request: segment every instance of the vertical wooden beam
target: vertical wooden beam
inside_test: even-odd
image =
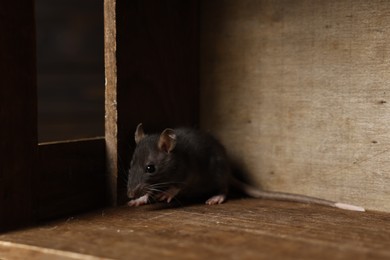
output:
[[[36,90],[36,68],[34,10],[34,4],[33,0],[23,1],[0,1],[0,77],[1,81],[0,90],[0,117],[1,121],[0,136],[0,230],[6,230],[30,222],[32,217],[32,192],[31,181],[36,167],[37,145],[37,114],[36,109],[37,105]]]
[[[183,1],[179,0],[105,0],[106,85],[106,139],[110,173],[113,178],[113,186],[118,179],[117,188],[118,201],[122,202],[125,198],[126,171],[133,146],[133,132],[138,122],[144,122],[146,130],[160,130],[165,127],[186,126],[196,126],[198,122],[198,102],[199,98],[198,83],[199,55],[198,0]]]
[[[115,205],[117,200],[117,188],[118,164],[117,141],[117,77],[116,41],[116,12],[115,8],[116,4],[116,0],[104,0],[104,29],[105,51],[105,78],[106,76],[105,85],[105,132],[107,165],[107,176],[106,180],[109,199],[108,197],[110,205]]]

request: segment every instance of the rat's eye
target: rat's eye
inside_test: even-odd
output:
[[[145,172],[148,173],[154,173],[155,171],[156,170],[154,165],[150,164],[145,167]]]

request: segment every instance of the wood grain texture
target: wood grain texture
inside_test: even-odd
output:
[[[0,257],[7,258],[13,242],[18,249],[25,245],[20,254],[21,258],[30,259],[31,255],[45,256],[45,250],[51,250],[49,256],[70,256],[71,252],[76,259],[95,259],[91,256],[113,259],[286,259],[388,259],[390,255],[390,220],[388,214],[375,212],[360,213],[302,204],[252,199],[231,200],[224,204],[216,206],[196,205],[180,207],[168,207],[164,204],[150,205],[137,208],[121,207],[99,211],[83,216],[76,216],[34,228],[0,235]]]
[[[389,85],[390,53],[388,45],[390,38],[390,2],[380,0],[368,1],[359,0],[327,1],[267,1],[247,0],[241,1],[222,0],[218,1],[201,1],[201,126],[216,134],[232,154],[254,178],[259,185],[266,189],[298,193],[351,203],[382,211],[390,211],[390,123],[390,90]]]
[[[199,60],[198,1],[163,0],[139,0],[135,1],[121,0],[106,0],[106,61],[107,93],[111,93],[106,101],[107,116],[106,133],[108,140],[109,151],[118,149],[117,158],[111,160],[116,161],[117,166],[110,175],[118,177],[118,201],[124,201],[126,197],[126,187],[125,182],[131,154],[134,143],[133,139],[135,128],[139,122],[143,122],[147,131],[161,130],[166,127],[173,127],[181,125],[193,126],[198,124],[199,103],[199,71]],[[116,128],[110,126],[115,121]]]
[[[33,194],[28,196],[34,199],[33,207],[35,220],[40,220],[63,216],[100,207],[107,206],[107,193],[105,185],[106,169],[105,142],[103,138],[97,138],[93,139],[88,139],[42,144],[39,145],[39,155],[38,160],[39,170],[33,181]]]
[[[18,1],[1,1],[0,6],[0,76],[1,80],[0,89],[0,117],[1,123],[0,140],[0,230],[8,229],[31,221],[32,214],[31,191],[31,180],[36,168],[37,147],[36,102],[35,49],[33,1],[27,0],[22,3]]]

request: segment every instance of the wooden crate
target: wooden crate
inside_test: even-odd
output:
[[[124,202],[126,170],[133,145],[132,137],[135,126],[142,121],[150,131],[183,125],[200,127],[213,133],[220,138],[230,153],[253,177],[257,185],[266,189],[298,193],[358,204],[373,210],[390,211],[388,152],[388,97],[390,93],[386,84],[389,63],[387,45],[390,4],[384,1],[269,1],[229,0],[209,1],[191,0],[149,1],[105,0],[106,117],[106,137],[99,139],[38,145],[36,129],[36,92],[33,0],[27,1],[23,8],[8,1],[1,3],[0,29],[4,32],[0,42],[1,54],[1,75],[4,81],[0,98],[2,124],[1,139],[6,141],[1,144],[0,207],[0,229],[6,229],[18,224],[66,214],[79,210]],[[56,161],[56,172],[46,169]]]
[[[0,6],[0,73],[3,83],[0,88],[0,110],[2,126],[0,133],[0,258],[59,259],[187,258],[304,259],[354,258],[359,259],[389,259],[390,174],[387,165],[389,139],[387,133],[388,97],[387,80],[388,52],[386,46],[390,21],[390,2],[375,0],[308,1],[216,0],[105,0],[106,121],[104,138],[37,144],[35,54],[33,0],[25,0],[23,5],[15,1],[1,1]],[[182,205],[180,200],[174,205],[156,204],[139,208],[115,207],[96,210],[80,216],[74,213],[124,203],[126,169],[134,143],[132,139],[135,126],[142,121],[150,131],[183,125],[198,126],[215,134],[225,145],[229,153],[254,179],[256,184],[266,189],[298,193],[358,204],[367,207],[368,212],[352,212],[313,205],[252,199],[236,199],[220,206]],[[2,231],[43,220],[45,225],[6,233]],[[47,223],[47,219],[66,215],[64,219]]]

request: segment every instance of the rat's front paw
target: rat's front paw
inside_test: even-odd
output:
[[[163,192],[162,192],[155,198],[159,201],[164,201],[166,200],[169,204],[175,196],[179,193],[180,189],[175,187],[172,187],[167,190]]]
[[[148,196],[147,194],[143,196],[136,199],[133,199],[128,202],[128,206],[132,206],[131,207],[144,205],[148,203]]]

